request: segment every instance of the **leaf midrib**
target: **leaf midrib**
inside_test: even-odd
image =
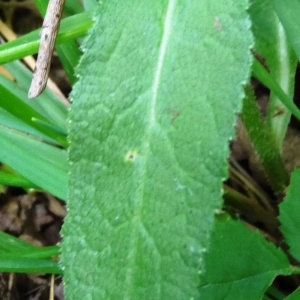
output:
[[[172,25],[174,12],[177,0],[170,0],[167,7],[165,20],[164,21],[162,38],[159,49],[153,80],[151,91],[150,110],[148,117],[148,125],[144,137],[143,149],[144,153],[143,154],[144,158],[139,166],[140,172],[139,188],[136,199],[136,208],[134,217],[144,229],[148,233],[147,229],[143,225],[141,218],[143,204],[144,198],[143,199],[145,183],[147,182],[146,177],[147,162],[149,157],[150,143],[151,132],[156,122],[156,106],[161,76],[169,40],[172,30]],[[125,299],[130,299],[130,291],[134,289],[133,283],[134,283],[132,270],[135,263],[136,252],[138,240],[138,226],[134,226],[131,235],[131,248],[134,253],[130,256],[132,260],[129,265],[133,266],[127,271],[126,278],[126,282],[125,286],[129,287]]]

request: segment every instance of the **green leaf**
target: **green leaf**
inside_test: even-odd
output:
[[[273,78],[257,59],[255,59],[253,63],[253,74],[255,77],[257,79],[272,91],[289,112],[289,114],[291,113],[300,120],[300,111],[297,106],[293,103],[292,97],[286,94],[277,82]],[[288,112],[285,110],[281,110],[282,107],[277,107],[277,111],[274,112],[276,117],[282,114]]]
[[[200,288],[200,299],[208,299],[221,300],[225,299],[232,300],[236,299],[251,300],[261,299],[263,294],[278,274],[286,275],[291,273],[292,269],[289,265],[289,261],[283,252],[272,244],[268,242],[257,232],[251,231],[239,222],[224,218],[226,220],[220,220],[216,222],[214,230],[211,236],[210,246],[204,258],[205,264],[205,270],[202,276],[202,282]]]
[[[19,251],[15,249],[11,249],[11,251],[4,253],[6,252],[0,253],[1,260],[2,259],[9,258],[13,258],[17,257],[22,258],[20,257],[26,258],[30,258],[37,259],[57,257],[59,254],[59,250],[58,246],[50,246],[46,247],[32,247],[31,249]]]
[[[270,72],[270,76],[277,82],[277,84],[289,99],[293,99],[294,89],[294,77],[297,64],[297,60],[295,55],[287,40],[285,32],[272,5],[272,1],[266,0],[251,0],[250,14],[253,24],[252,26],[255,39],[255,44],[254,51],[264,62]],[[267,121],[271,130],[275,135],[276,144],[281,148],[283,139],[291,116],[290,112],[278,98],[280,98],[274,90],[269,86],[271,89],[270,101],[268,107]]]
[[[1,257],[8,256],[6,257],[17,255],[21,257],[44,258],[48,258],[58,256],[59,252],[58,246],[38,247],[32,245],[22,240],[4,232],[0,231],[0,249]]]
[[[112,0],[104,2],[97,11],[94,27],[84,45],[85,52],[79,70],[79,80],[72,94],[73,102],[70,117],[70,182],[68,212],[63,229],[62,262],[65,273],[65,294],[67,299],[185,299],[198,298],[199,269],[203,268],[201,261],[213,223],[213,214],[221,204],[222,181],[227,177],[228,140],[234,136],[233,126],[244,96],[242,84],[248,80],[251,61],[250,48],[252,41],[250,22],[246,13],[247,1],[155,1],[122,1]]]
[[[76,0],[67,0],[65,1],[64,10],[64,14],[71,15],[82,12],[83,8],[81,2]],[[42,0],[34,0],[34,2],[37,7],[43,16],[44,15],[45,15],[48,4],[49,3]]]
[[[66,137],[54,131],[52,127],[56,127],[53,125],[42,115],[32,108],[25,102],[21,100],[16,92],[17,88],[14,91],[15,84],[6,78],[0,75],[0,94],[2,95],[1,102],[0,106],[6,111],[21,121],[27,125],[29,125],[42,133],[41,136],[45,135],[54,140],[60,145],[66,145]],[[47,127],[35,121],[35,120],[39,120],[50,127]]]
[[[38,187],[25,178],[21,176],[16,174],[12,174],[0,171],[0,184],[4,185],[15,186],[26,188],[36,188]]]
[[[62,271],[60,270],[57,262],[51,260],[41,259],[37,259],[22,257],[16,257],[10,258],[4,257],[2,258],[0,254],[0,272],[4,272],[27,273],[33,273],[44,274],[49,273],[58,274],[62,274]]]
[[[280,228],[284,236],[286,243],[288,244],[290,253],[300,262],[300,235],[299,231],[300,225],[299,215],[300,207],[299,197],[300,193],[300,169],[295,169],[292,174],[291,178],[291,182],[287,192],[287,195],[284,200],[280,205],[280,214],[279,219],[281,224]]]
[[[14,170],[22,175],[33,183],[58,197],[65,200],[67,192],[67,173],[68,169],[66,155],[65,151],[44,143],[33,138],[0,126],[0,142],[1,146],[0,151],[0,161],[9,166]]]
[[[300,2],[297,0],[290,0],[285,2],[278,0],[271,0],[270,2],[272,3],[275,10],[285,30],[286,35],[298,57],[298,60],[300,60],[300,43],[299,45],[300,28],[299,15],[298,13],[300,9]]]
[[[268,129],[262,116],[258,106],[251,87],[247,86],[245,89],[246,97],[244,101],[243,110],[242,109],[241,119],[246,128],[252,143],[259,156],[261,162],[263,166],[268,178],[271,185],[275,191],[280,192],[284,190],[288,183],[288,175],[286,171],[282,161],[280,152],[274,138],[273,134]]]
[[[34,136],[50,143],[56,144],[58,142],[57,141],[50,138],[36,129],[32,127],[28,124],[24,123],[22,119],[19,117],[14,116],[5,110],[0,107],[0,122],[1,126],[5,127],[33,135]]]
[[[22,101],[28,106],[39,114],[41,114],[51,125],[56,127],[56,131],[66,135],[67,109],[66,105],[59,99],[47,88],[38,98],[39,101],[28,100],[28,89],[32,79],[32,74],[23,64],[18,61],[15,61],[5,65],[5,67],[14,77],[17,81],[17,83],[7,83],[7,80],[3,80],[3,84],[7,87],[9,86],[10,92],[16,97],[20,99],[17,101]],[[16,103],[10,100],[9,105],[13,106],[14,104],[16,107]],[[5,100],[0,102],[1,106],[5,105]],[[34,118],[40,118],[35,115]],[[9,107],[8,110],[12,110]]]
[[[0,231],[0,251],[3,252],[10,252],[14,250],[14,249],[20,251],[33,250],[31,249],[35,248],[34,246],[22,240],[4,232]]]
[[[56,51],[58,54],[63,67],[69,80],[71,84],[75,83],[77,79],[75,76],[74,71],[75,66],[78,64],[81,54],[79,47],[75,40],[73,41],[68,41],[68,42],[56,47]]]
[[[39,34],[40,30],[36,30],[25,35],[7,43],[0,45],[0,65],[14,60],[19,59],[32,54],[37,53],[39,44],[40,38]],[[72,40],[81,36],[85,35],[87,31],[93,23],[90,12],[85,12],[64,19],[62,20],[58,36],[57,35],[56,43],[58,45],[71,39]]]
[[[67,14],[73,14],[78,13],[83,11],[83,8],[82,1],[74,0],[66,0],[64,10]]]
[[[41,247],[36,247],[17,238],[4,232],[0,232],[0,272],[43,273],[51,273],[62,274],[57,262],[52,260],[52,258],[58,255],[58,246],[52,246],[40,248]]]

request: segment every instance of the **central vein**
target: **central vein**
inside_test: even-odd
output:
[[[148,121],[143,139],[144,139],[144,143],[142,152],[143,154],[143,158],[139,167],[140,175],[138,179],[139,183],[136,200],[135,217],[135,222],[137,222],[135,228],[131,233],[131,247],[132,251],[131,253],[132,265],[136,261],[137,251],[139,239],[139,235],[142,234],[144,239],[146,238],[153,246],[155,243],[153,237],[149,236],[146,228],[144,227],[142,217],[143,203],[145,199],[145,186],[149,180],[147,170],[147,166],[149,158],[150,152],[151,134],[156,121],[156,108],[158,97],[158,93],[160,86],[163,67],[167,52],[168,45],[172,31],[172,27],[173,17],[177,0],[169,0],[166,11],[162,34],[157,58],[155,62],[155,67],[151,89],[150,100],[150,105],[145,107],[149,107]],[[128,288],[131,285],[129,283],[133,284],[133,273],[128,271],[126,278]],[[160,282],[159,275],[156,281]],[[158,294],[160,294],[160,288],[158,288]],[[156,199],[146,199],[152,201]],[[128,293],[131,291],[128,289]]]
[[[164,30],[161,43],[160,46],[157,62],[157,66],[155,70],[153,83],[152,88],[152,92],[149,125],[149,129],[152,127],[155,121],[155,108],[157,100],[158,91],[160,83],[161,75],[164,62],[166,54],[166,51],[171,33],[172,29],[172,20],[175,7],[176,3],[176,0],[170,0],[168,4],[164,25]]]

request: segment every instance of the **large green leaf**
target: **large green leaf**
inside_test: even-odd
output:
[[[299,234],[300,222],[299,216],[300,206],[299,198],[300,192],[300,168],[293,171],[291,178],[291,183],[287,195],[284,200],[280,205],[280,214],[279,219],[281,223],[281,227],[280,228],[284,236],[285,240],[288,245],[290,249],[291,254],[300,262],[300,232]]]
[[[227,175],[228,140],[233,136],[233,125],[244,94],[242,84],[248,80],[251,57],[249,50],[252,43],[249,20],[246,13],[247,0],[201,1],[197,0],[185,1],[142,1],[138,0],[124,1],[111,0],[103,3],[97,12],[94,27],[84,45],[85,52],[79,70],[79,82],[72,93],[73,103],[70,116],[70,145],[69,156],[71,165],[68,213],[63,229],[62,260],[65,276],[65,294],[67,299],[185,299],[198,298],[199,272],[203,267],[201,258],[208,245],[209,234],[213,225],[215,210],[221,206],[222,182]]]
[[[203,278],[200,289],[200,299],[208,299],[221,300],[225,299],[232,300],[238,299],[249,300],[261,299],[263,294],[278,274],[290,274],[293,270],[289,265],[288,259],[283,252],[272,244],[265,241],[263,237],[257,232],[252,232],[239,222],[224,218],[224,220],[216,222],[216,225],[212,234],[210,246],[204,260],[206,265],[205,271],[202,276]]]

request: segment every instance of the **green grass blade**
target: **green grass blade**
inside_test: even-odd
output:
[[[47,247],[43,247],[37,248],[39,247],[33,247],[29,250],[24,250],[20,251],[13,249],[12,248],[10,252],[6,252],[0,253],[0,255],[2,259],[7,258],[12,258],[17,257],[21,258],[21,257],[25,258],[40,259],[44,259],[56,257],[59,255],[59,247],[57,246],[49,246]]]
[[[64,10],[67,15],[72,15],[80,13],[83,11],[82,1],[74,0],[66,0],[65,5],[65,6]]]
[[[27,133],[40,139],[53,144],[58,144],[57,139],[53,139],[51,138],[47,135],[36,129],[28,124],[27,124],[20,119],[15,116],[12,115],[8,112],[0,107],[0,124],[4,127],[10,128],[24,133]],[[52,131],[55,129],[51,127]],[[47,125],[49,125],[48,122]],[[45,126],[45,124],[42,125]]]
[[[78,63],[80,58],[81,54],[78,43],[75,41],[71,41],[71,40],[66,43],[60,45],[56,47],[56,52],[57,52],[65,72],[69,80],[72,85],[77,81],[74,70]]]
[[[17,174],[12,174],[0,171],[0,184],[10,186],[22,187],[26,189],[27,188],[37,188],[37,186],[27,179]]]
[[[299,120],[300,120],[300,111],[289,96],[285,93],[279,85],[261,64],[258,60],[255,59],[253,63],[253,73],[254,77],[261,81],[262,83],[275,93],[280,100],[289,111]],[[280,111],[277,112],[280,113]]]
[[[80,13],[83,11],[83,7],[82,6],[81,1],[75,0],[66,0],[65,2],[64,11],[68,16]],[[34,0],[34,2],[38,8],[42,15],[46,15],[45,14],[48,4],[48,2],[43,0]]]
[[[0,231],[0,250],[3,254],[3,252],[9,253],[15,250],[18,251],[30,251],[34,249],[35,248],[34,246],[11,235],[4,232]]]
[[[40,30],[36,30],[17,39],[4,44],[0,45],[0,64],[4,64],[14,60],[19,59],[32,54],[37,53],[39,44],[40,38],[39,34]],[[86,34],[93,22],[91,16],[91,12],[85,12],[80,14],[66,18],[62,20],[59,33],[56,40],[56,44],[60,44],[66,42],[66,41],[75,39]]]
[[[44,258],[50,258],[58,256],[59,252],[59,246],[38,247],[34,246],[22,240],[4,232],[0,232],[0,255],[2,259],[6,258],[22,257],[39,259]]]
[[[8,258],[6,257],[1,257],[1,253],[0,255],[0,272],[9,272],[22,273],[45,274],[62,274],[62,270],[59,267],[57,262],[50,260],[36,259],[21,257]]]
[[[8,129],[6,128],[0,127],[0,142],[1,146],[0,151],[0,161],[13,169],[38,186],[60,198],[65,200],[67,193],[67,174],[68,170],[65,151],[44,143],[33,138]]]
[[[67,109],[66,104],[62,103],[53,93],[46,88],[46,89],[38,98],[39,101],[28,100],[28,91],[32,78],[32,74],[23,64],[18,61],[15,61],[5,65],[5,68],[13,75],[17,82],[17,84],[13,83],[8,83],[11,93],[12,93],[23,102],[45,118],[51,125],[56,127],[56,132],[60,132],[66,137],[66,129]],[[9,105],[17,105],[12,100]]]
[[[6,78],[0,75],[0,92],[2,97],[1,100],[0,105],[2,108],[21,121],[39,131],[43,134],[56,141],[60,145],[66,146],[67,142],[66,137],[53,130],[48,127],[44,126],[39,123],[34,121],[34,119],[40,120],[45,123],[49,123],[49,120],[39,113],[33,109],[26,103],[19,98],[24,96],[23,91],[19,89],[13,82]],[[51,126],[55,127],[54,125]]]

